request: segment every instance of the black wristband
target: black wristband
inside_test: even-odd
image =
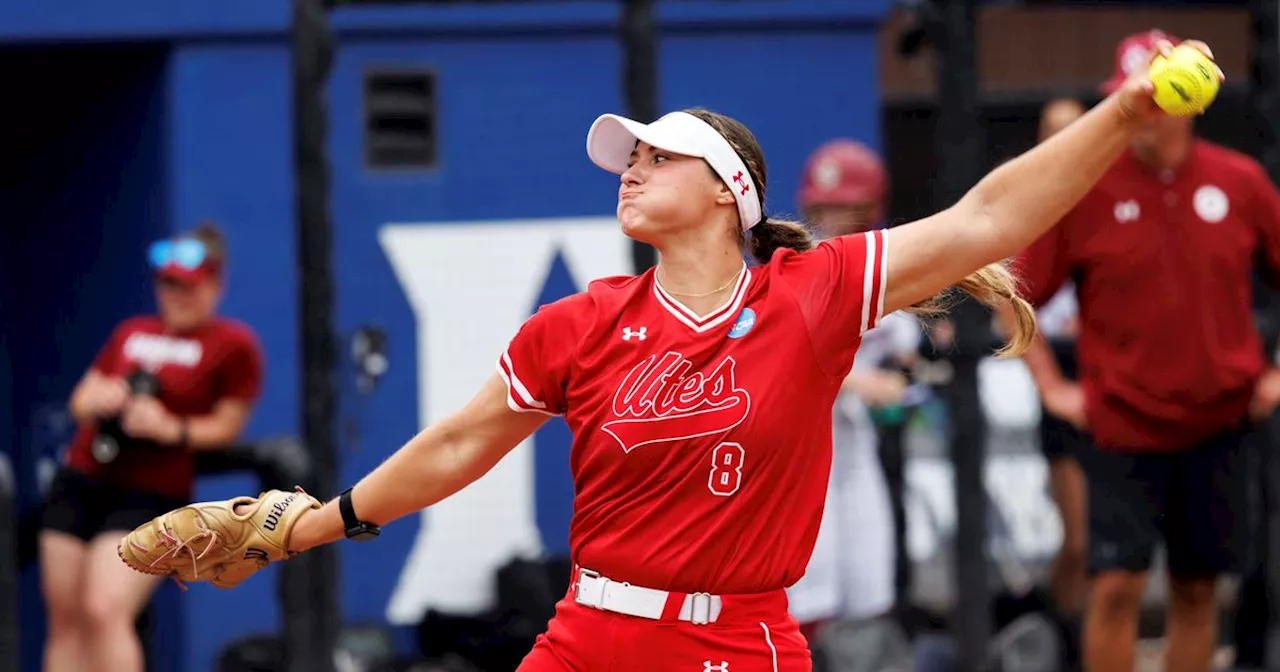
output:
[[[376,525],[359,520],[355,512],[351,497],[353,487],[342,492],[339,498],[339,508],[343,523],[345,535],[350,539],[357,541],[368,541],[380,535],[380,528]]]

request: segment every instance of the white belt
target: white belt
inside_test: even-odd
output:
[[[656,620],[661,619],[670,592],[636,586],[624,582],[615,582],[589,569],[579,569],[575,591],[575,602],[591,608]],[[721,596],[704,593],[692,593],[685,596],[677,619],[701,626],[717,620],[722,608]]]

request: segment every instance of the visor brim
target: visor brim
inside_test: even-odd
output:
[[[587,136],[587,152],[590,159],[599,167],[615,174],[622,174],[629,166],[631,155],[639,141],[658,149],[698,158],[704,158],[701,151],[686,139],[675,133],[670,125],[646,124],[614,114],[601,115],[593,124]]]

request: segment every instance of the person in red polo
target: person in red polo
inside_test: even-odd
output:
[[[1088,195],[1055,227],[1026,249],[1016,265],[1029,301],[1042,305],[1067,281],[1073,279],[1079,304],[1078,383],[1064,377],[1043,340],[1023,357],[1038,385],[1044,410],[1086,431],[1093,445],[1079,455],[1088,483],[1088,560],[1092,591],[1085,624],[1085,668],[1094,672],[1133,671],[1138,611],[1156,546],[1166,546],[1170,580],[1167,620],[1166,670],[1205,671],[1217,639],[1214,581],[1222,573],[1240,570],[1248,540],[1244,446],[1251,437],[1251,423],[1270,413],[1280,400],[1280,372],[1268,366],[1253,322],[1251,277],[1259,262],[1272,277],[1280,266],[1280,195],[1257,161],[1194,136],[1191,118],[1162,117],[1152,120]],[[1118,46],[1116,75],[1101,87],[1108,94],[1135,68],[1145,67],[1157,39],[1169,38],[1153,31],[1128,37]]]
[[[73,392],[68,406],[79,427],[67,453],[65,463],[50,488],[39,540],[41,582],[49,619],[43,669],[49,672],[89,670],[143,671],[143,655],[134,624],[161,578],[134,572],[118,560],[117,545],[124,534],[158,515],[189,503],[194,479],[194,451],[221,449],[235,441],[247,421],[262,384],[262,358],[256,336],[246,325],[215,315],[222,293],[225,246],[218,229],[205,224],[194,231],[153,245],[149,254],[156,280],[157,313],[126,319],[117,326]]]

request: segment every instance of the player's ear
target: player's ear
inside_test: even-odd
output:
[[[716,182],[717,186],[716,197],[716,203],[720,205],[732,205],[736,203],[735,198],[733,193],[725,183],[717,177]]]

